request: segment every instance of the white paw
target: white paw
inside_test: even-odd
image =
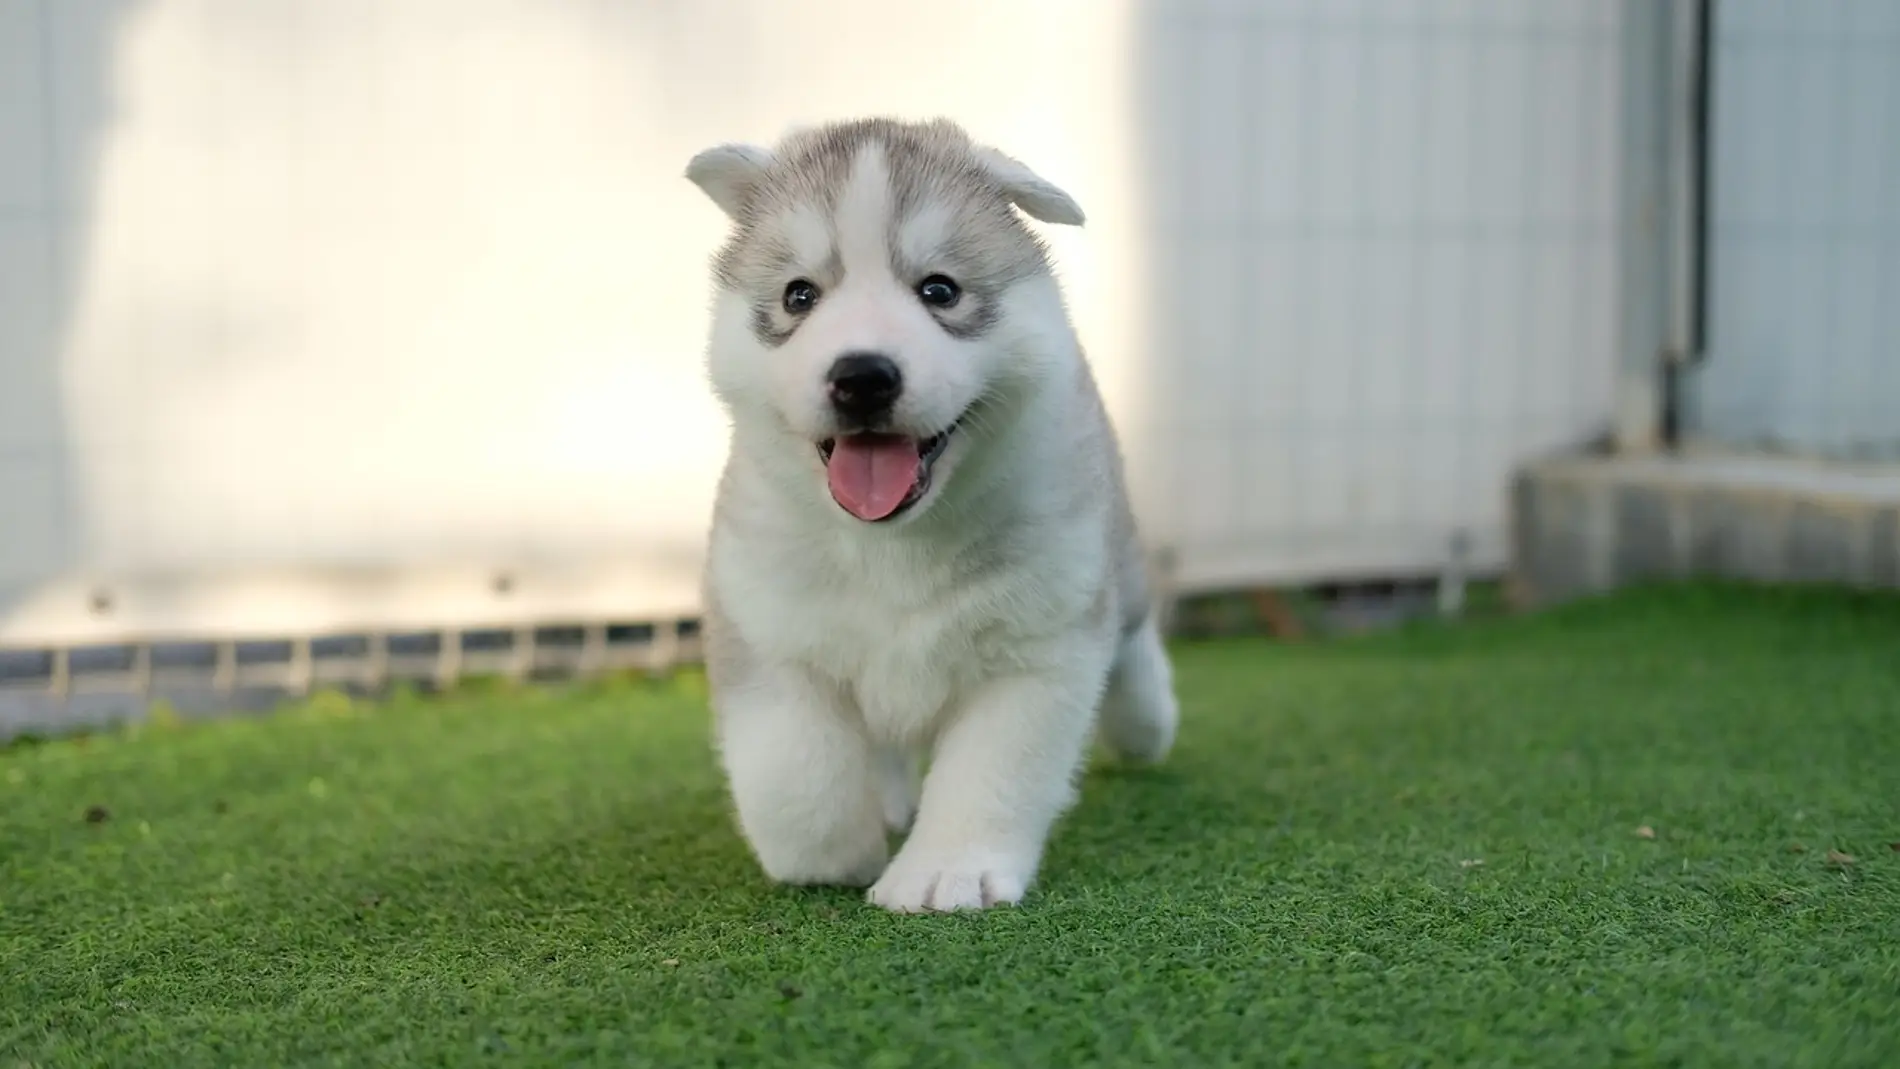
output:
[[[755,844],[755,852],[768,877],[782,885],[866,887],[872,884],[885,869],[889,854],[882,828],[871,824],[867,835],[852,840],[795,844],[783,841]]]
[[[1021,866],[994,855],[948,855],[927,851],[913,852],[905,850],[898,857],[870,889],[867,901],[890,911],[907,913],[979,910],[995,906],[1019,904],[1026,891],[1030,874]]]
[[[786,869],[775,872],[768,871],[768,877],[779,883],[792,886],[859,888],[869,885],[877,878],[882,870],[881,862],[867,861],[858,865],[842,867],[809,867]]]

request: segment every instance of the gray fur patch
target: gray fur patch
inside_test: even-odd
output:
[[[796,330],[797,322],[777,306],[784,286],[795,278],[809,278],[825,292],[843,281],[835,244],[825,264],[802,264],[781,226],[801,209],[816,209],[829,223],[863,149],[874,144],[883,150],[891,186],[891,218],[887,221],[892,273],[909,288],[931,274],[945,274],[961,287],[965,295],[956,308],[932,312],[954,338],[976,338],[996,325],[1000,296],[1019,282],[1051,270],[1046,244],[1017,216],[1006,191],[984,170],[966,133],[945,119],[921,123],[875,118],[833,124],[791,134],[776,148],[774,158],[715,258],[714,271],[720,286],[748,297],[755,310],[751,328],[765,345],[781,345]],[[905,262],[899,236],[906,224],[927,208],[951,212],[946,240],[922,262]]]
[[[776,348],[782,345],[795,333],[798,321],[780,313],[775,316],[773,306],[761,303],[753,306],[750,324],[752,332],[760,342],[770,348]],[[782,325],[781,320],[790,320]]]
[[[747,292],[752,301],[751,331],[768,348],[780,347],[795,334],[803,319],[786,311],[783,306],[784,286],[801,277],[819,288],[821,302],[825,291],[842,281],[844,268],[835,248],[814,270],[802,270],[795,252],[789,244],[781,240],[763,241],[759,251],[774,277],[782,276],[785,280],[775,292]]]
[[[944,314],[936,317],[940,327],[953,337],[963,340],[971,340],[982,336],[994,327],[999,318],[998,307],[994,302],[984,301],[955,320]]]

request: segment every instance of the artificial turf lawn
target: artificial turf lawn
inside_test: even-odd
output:
[[[1156,772],[1093,771],[1025,907],[981,915],[893,918],[848,892],[777,890],[761,881],[727,817],[693,680],[402,700],[369,707],[328,699],[270,718],[142,731],[0,751],[0,1064],[150,1066],[709,1064],[885,1065],[1151,1063],[1900,1066],[1900,600],[1825,593],[1692,588],[1638,593],[1523,620],[1296,647],[1223,639],[1178,648],[1186,727],[1173,759]]]

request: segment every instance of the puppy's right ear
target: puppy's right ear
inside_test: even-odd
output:
[[[755,145],[730,143],[706,149],[693,157],[685,171],[686,177],[696,185],[729,217],[737,218],[755,191],[765,171],[772,161],[771,151]]]

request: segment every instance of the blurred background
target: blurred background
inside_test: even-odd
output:
[[[1050,233],[1079,327],[1126,443],[1141,521],[1176,595],[1365,583],[1432,585],[1505,575],[1513,563],[1513,481],[1546,456],[1772,452],[1857,471],[1900,450],[1900,3],[1879,0],[974,0],[945,7],[830,0],[0,0],[0,690],[0,724],[14,729],[133,710],[160,693],[192,711],[287,687],[658,664],[691,655],[698,566],[725,430],[702,373],[710,258],[723,219],[680,174],[691,153],[720,140],[772,141],[789,126],[864,113],[953,117],[1075,194],[1091,223]]]

